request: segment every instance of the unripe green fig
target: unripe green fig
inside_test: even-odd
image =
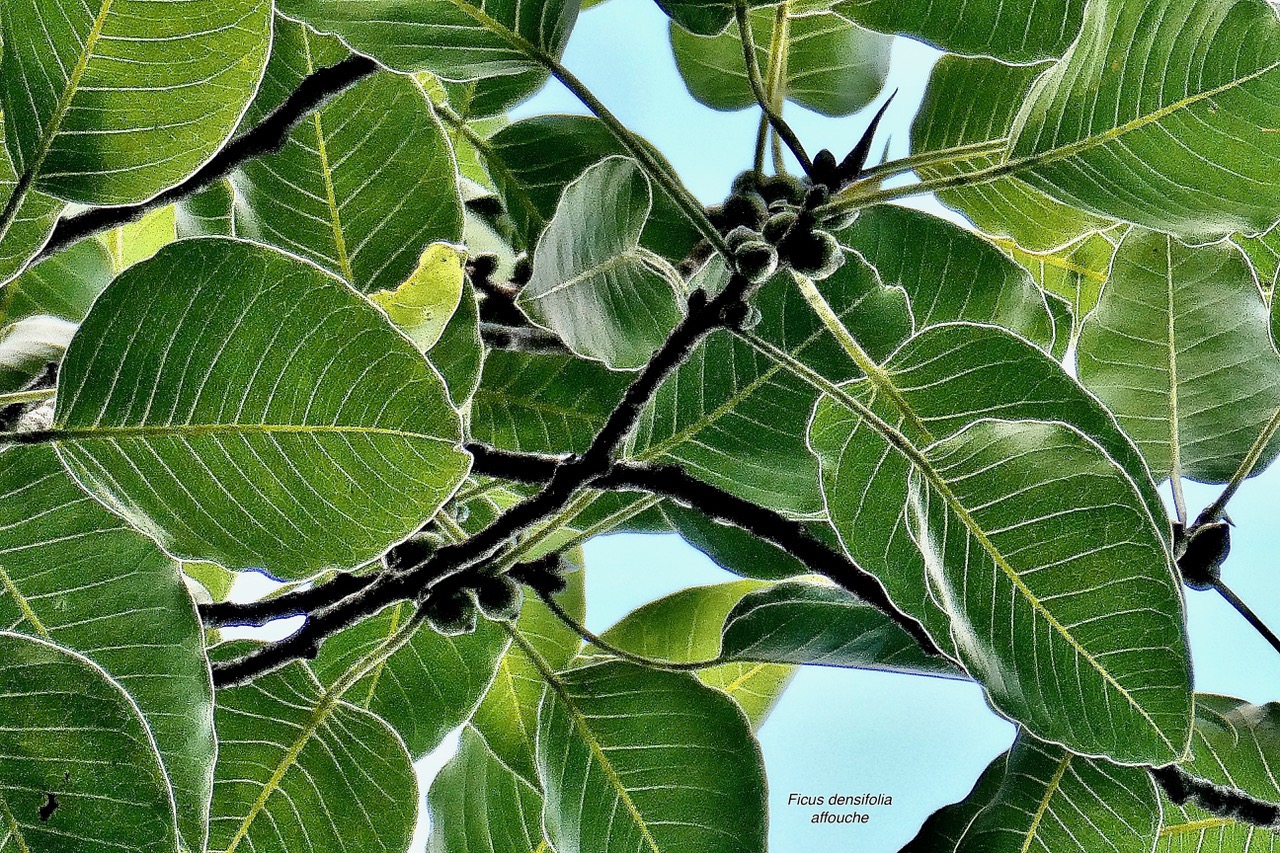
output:
[[[726,200],[723,206],[725,224],[729,226],[746,226],[756,230],[761,226],[768,215],[767,203],[759,193],[751,191],[739,194],[735,193]]]
[[[778,264],[778,254],[776,249],[768,243],[761,240],[752,240],[739,244],[734,251],[734,262],[737,272],[753,284],[759,284],[766,280],[776,272]]]
[[[744,244],[760,240],[761,236],[758,232],[746,226],[736,226],[725,236],[725,240],[730,250],[736,252],[738,247]]]
[[[423,606],[426,619],[435,631],[445,636],[457,636],[474,632],[478,622],[475,602],[463,589],[453,589],[433,590]]]
[[[835,272],[844,262],[844,252],[832,235],[824,231],[818,230],[807,233],[794,234],[787,238],[779,248],[781,259],[790,265],[792,269],[816,281],[823,280]]]
[[[495,621],[506,621],[515,619],[519,615],[523,595],[521,587],[511,578],[504,574],[485,578],[476,584],[473,591],[475,600],[481,613],[488,619]]]
[[[798,214],[793,210],[785,210],[774,214],[764,223],[762,234],[764,240],[774,245],[778,245],[793,228],[798,220]]]
[[[766,202],[784,201],[797,206],[802,203],[807,191],[807,185],[799,178],[789,175],[775,175],[764,180],[758,190]]]
[[[759,189],[760,177],[754,170],[747,170],[738,174],[733,180],[731,184],[731,194],[735,195],[750,192],[754,192]]]
[[[1227,521],[1216,521],[1196,527],[1190,537],[1181,556],[1177,560],[1177,565],[1187,586],[1197,590],[1214,589],[1220,576],[1222,564],[1230,553],[1230,530]]]

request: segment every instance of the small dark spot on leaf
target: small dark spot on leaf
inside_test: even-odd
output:
[[[60,805],[55,794],[48,792],[46,795],[47,799],[45,804],[38,809],[38,815],[41,822],[47,822]]]

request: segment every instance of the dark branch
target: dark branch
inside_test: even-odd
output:
[[[278,642],[264,645],[236,660],[214,665],[214,682],[219,686],[232,686],[278,668],[295,659],[315,657],[323,640],[394,602],[411,598],[423,603],[435,585],[491,558],[506,542],[564,508],[578,490],[610,471],[617,450],[664,379],[686,359],[695,346],[713,330],[740,324],[747,313],[746,300],[754,287],[743,277],[734,275],[726,287],[712,300],[701,289],[690,295],[687,313],[639,373],[582,455],[563,458],[540,491],[507,509],[489,525],[465,541],[444,546],[419,563],[400,570],[382,573],[368,586],[313,613],[296,633]]]
[[[374,577],[370,575],[355,575],[345,572],[320,585],[252,602],[218,602],[200,605],[198,609],[203,623],[208,628],[232,626],[261,626],[276,619],[309,614],[313,611],[330,605],[363,589],[374,581]]]
[[[1217,816],[1265,829],[1280,829],[1280,806],[1257,798],[1239,789],[1221,785],[1193,776],[1176,764],[1161,768],[1152,768],[1148,771],[1170,800],[1180,806],[1190,803],[1201,809]]]
[[[897,609],[876,577],[865,571],[845,555],[815,536],[804,524],[693,477],[678,466],[616,462],[608,473],[592,481],[591,487],[609,490],[636,490],[669,498],[696,509],[714,520],[740,528],[782,549],[808,566],[879,609],[910,634],[928,655],[941,656],[941,652],[918,622]],[[475,458],[474,473],[527,482],[543,482],[559,463],[556,457],[499,450],[479,444],[468,444]]]
[[[480,327],[481,338],[485,345],[497,349],[534,353],[574,355],[563,340],[552,332],[538,327],[527,325],[510,325],[486,322],[481,322]]]
[[[38,257],[46,257],[94,234],[117,227],[138,219],[150,211],[189,197],[228,175],[237,167],[250,159],[280,150],[299,121],[326,101],[374,73],[380,67],[368,57],[354,55],[333,66],[320,69],[307,76],[282,104],[251,129],[233,139],[197,172],[185,181],[146,202],[129,206],[95,208],[60,221]]]

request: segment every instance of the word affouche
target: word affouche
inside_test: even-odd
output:
[[[499,0],[4,0],[0,53],[0,850],[318,853],[408,852],[419,829],[429,852],[746,853],[793,848],[809,822],[889,824],[906,853],[1271,851],[1280,829],[1280,708],[1270,684],[1243,698],[1199,690],[1186,609],[1191,598],[1221,599],[1241,627],[1278,652],[1277,613],[1243,592],[1260,568],[1230,560],[1232,499],[1280,453],[1280,235],[1280,11],[1266,0],[785,0],[657,0],[682,86],[636,77],[633,97],[680,110],[748,111],[752,132],[696,140],[708,162],[740,164],[710,206],[689,192],[690,171],[631,129],[561,58],[577,21],[635,1]],[[812,665],[966,682],[1017,735],[953,804],[863,790],[858,777],[771,797],[758,731],[799,668]],[[635,582],[589,564],[582,545],[612,533],[680,537],[728,573],[632,610],[601,633],[589,630],[585,589]],[[939,51],[917,103],[885,86],[894,45],[916,41]],[[581,115],[512,113],[552,80],[581,103]],[[837,118],[848,139],[829,151],[796,130],[801,109]],[[425,784],[414,766],[444,743],[457,747]],[[619,25],[591,38],[606,52],[633,36]],[[946,218],[897,203],[922,196],[951,210]],[[849,706],[849,729],[872,718]]]

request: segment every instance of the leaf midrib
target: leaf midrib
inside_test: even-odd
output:
[[[56,443],[76,441],[174,437],[200,437],[222,435],[267,435],[286,434],[315,435],[344,434],[375,435],[453,444],[447,439],[425,433],[381,427],[328,424],[307,425],[303,424],[234,423],[216,424],[169,424],[99,427],[56,428],[45,434],[49,441]]]

